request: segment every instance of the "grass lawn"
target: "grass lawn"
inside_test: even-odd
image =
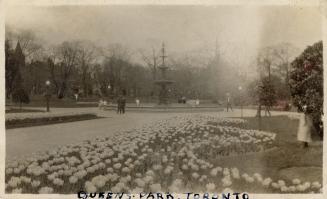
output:
[[[250,129],[256,129],[276,133],[276,146],[273,150],[266,152],[245,155],[234,157],[227,157],[216,161],[223,161],[226,166],[241,165],[240,170],[256,173],[256,172],[260,173],[264,176],[268,176],[285,180],[290,180],[297,178],[304,181],[318,180],[322,181],[322,166],[323,150],[321,144],[315,144],[308,147],[310,148],[302,148],[301,144],[297,141],[297,133],[299,121],[294,119],[293,120],[286,116],[274,116],[270,117],[262,117],[261,120],[257,118],[245,118],[248,122],[244,124],[241,124],[241,128]],[[318,141],[319,137],[313,133],[313,140]]]

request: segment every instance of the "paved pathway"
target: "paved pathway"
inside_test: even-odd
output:
[[[6,130],[6,159],[10,160],[15,157],[28,156],[35,152],[48,150],[59,145],[64,145],[79,142],[88,139],[92,139],[99,136],[110,136],[115,132],[122,130],[126,130],[139,127],[146,124],[177,115],[188,114],[191,113],[141,113],[133,112],[122,115],[118,115],[112,111],[103,111],[96,108],[80,108],[76,109],[74,108],[62,109],[59,108],[51,110],[55,112],[91,111],[96,113],[104,118],[98,119],[74,122],[49,125],[12,129]],[[241,111],[239,110],[235,110],[232,112],[216,112],[218,113],[210,112],[209,114],[225,117],[240,117]],[[255,110],[243,110],[243,116],[254,116],[256,112]],[[285,112],[273,112],[272,115],[285,114],[292,114]]]

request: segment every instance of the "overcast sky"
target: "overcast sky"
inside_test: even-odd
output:
[[[38,37],[50,44],[55,44],[65,40],[80,39],[85,39],[93,41],[99,45],[105,46],[111,43],[120,43],[135,52],[142,49],[160,48],[161,43],[165,42],[169,54],[194,54],[215,49],[215,43],[217,37],[220,50],[227,60],[242,62],[246,66],[256,54],[258,48],[283,42],[289,42],[302,49],[322,39],[320,14],[317,7],[265,6],[267,7],[243,6],[74,6],[42,7],[28,7],[9,7],[6,14],[6,24],[13,28],[33,29]]]

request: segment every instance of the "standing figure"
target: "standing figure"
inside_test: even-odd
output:
[[[230,95],[228,92],[227,95],[227,113],[230,108],[231,110],[232,112],[233,110],[232,108]]]
[[[125,113],[126,99],[124,96],[122,96],[121,101],[121,111],[123,115]]]
[[[136,106],[139,107],[140,105],[140,101],[137,97],[135,101],[136,102]]]
[[[120,95],[117,100],[117,114],[121,114],[121,110],[122,98]]]
[[[310,115],[305,113],[306,111],[306,106],[304,106],[304,114],[301,114],[297,136],[298,141],[302,142],[303,144],[303,148],[307,148],[309,146],[308,143],[311,142],[312,142],[311,135],[312,124],[312,120],[310,116]]]
[[[198,100],[197,98],[195,102],[196,106],[199,106],[200,102],[199,98]]]
[[[270,106],[269,105],[265,105],[265,115],[266,117],[268,113],[269,118],[271,115],[270,110]]]
[[[99,109],[101,110],[103,107],[103,101],[104,100],[100,99],[98,105]]]

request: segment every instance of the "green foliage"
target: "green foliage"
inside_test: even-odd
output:
[[[261,80],[256,80],[249,84],[248,90],[250,95],[257,103],[262,105],[271,107],[272,106],[276,103],[277,98],[275,85],[273,83],[269,77],[266,77]]]
[[[292,66],[292,70],[290,75],[290,79],[289,83],[291,88],[291,93],[293,100],[293,104],[298,107],[299,111],[303,111],[308,114],[312,117],[315,128],[319,133],[322,137],[323,131],[322,123],[323,105],[323,47],[322,40],[306,48],[303,53],[296,58],[291,64]],[[306,106],[306,110],[302,109]]]

